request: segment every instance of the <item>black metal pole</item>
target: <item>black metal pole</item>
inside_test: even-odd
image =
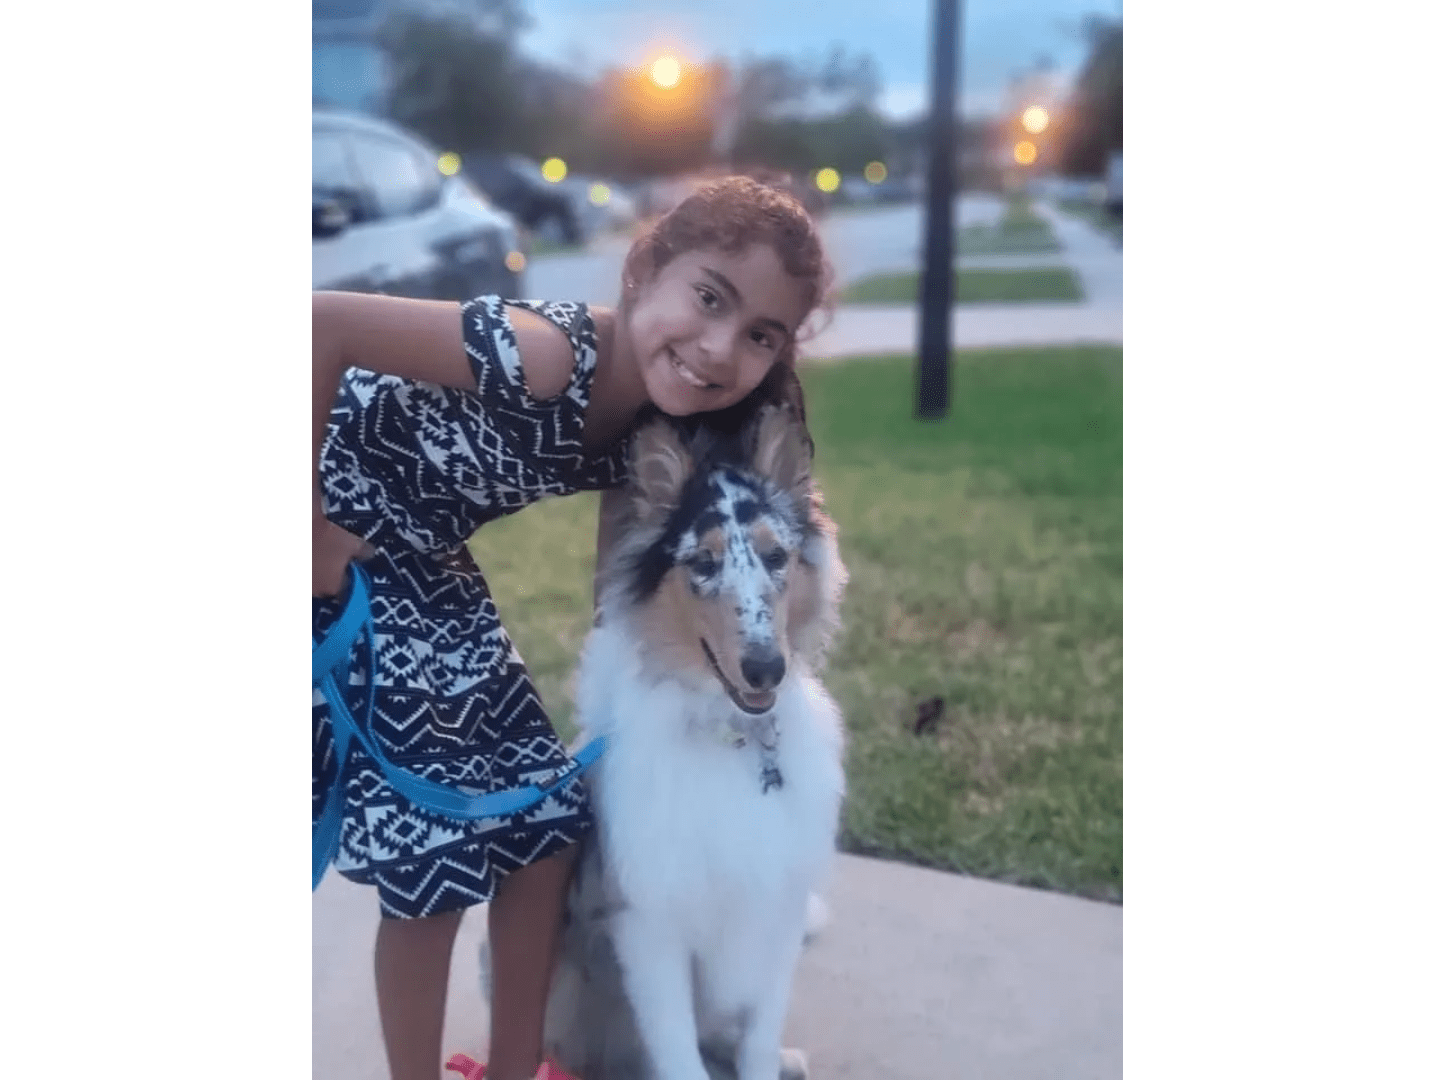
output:
[[[953,294],[953,201],[958,188],[955,172],[956,154],[957,86],[960,27],[959,0],[935,0],[927,200],[925,219],[925,254],[921,291],[921,328],[917,378],[917,417],[938,419],[947,413],[949,400],[950,317]]]

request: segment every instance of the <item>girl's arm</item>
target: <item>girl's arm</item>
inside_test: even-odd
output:
[[[352,367],[470,391],[477,386],[464,345],[460,305],[453,302],[418,300],[365,294],[319,292],[312,294],[312,452],[313,596],[335,595],[342,585],[347,563],[362,552],[363,541],[323,518],[318,465],[328,417],[345,370]],[[526,381],[533,398],[542,399],[560,392],[568,382],[575,361],[564,332],[527,310],[509,309],[511,324],[515,330]]]

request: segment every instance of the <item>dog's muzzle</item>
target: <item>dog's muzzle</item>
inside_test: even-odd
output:
[[[714,673],[731,699],[742,712],[752,716],[763,716],[773,709],[777,696],[774,689],[762,691],[744,691],[735,686],[725,675],[708,643],[701,637],[702,647]],[[779,677],[783,679],[784,665],[783,660],[779,660]]]

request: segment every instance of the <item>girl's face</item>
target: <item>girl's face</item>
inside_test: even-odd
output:
[[[641,283],[628,315],[628,334],[650,401],[666,414],[680,416],[723,409],[739,401],[759,385],[806,315],[804,285],[787,273],[772,247],[761,242],[734,254],[706,248],[677,255],[647,282]]]

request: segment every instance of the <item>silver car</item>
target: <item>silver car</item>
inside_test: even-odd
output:
[[[439,152],[387,121],[317,108],[312,113],[312,288],[382,293],[415,297],[460,300],[487,293],[514,298],[522,295],[526,255],[515,223],[462,177],[442,174]]]

